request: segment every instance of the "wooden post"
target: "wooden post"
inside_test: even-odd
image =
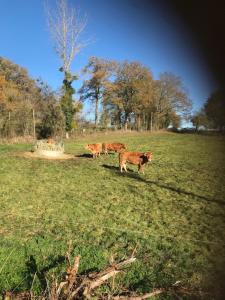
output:
[[[33,132],[34,140],[36,137],[36,126],[35,115],[35,111],[36,110],[32,109],[33,121]]]
[[[98,108],[99,100],[97,96],[95,104],[95,129],[97,129],[98,125]]]
[[[8,115],[8,132],[7,135],[8,133],[8,138],[11,137],[11,113],[9,110]]]
[[[150,126],[150,130],[152,133],[153,127],[152,129],[153,121],[153,112],[151,112]]]

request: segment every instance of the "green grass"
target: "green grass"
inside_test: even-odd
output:
[[[138,175],[136,166],[129,165],[129,171],[126,175],[119,172],[117,154],[102,156],[96,160],[86,157],[78,157],[73,160],[59,161],[18,157],[15,153],[31,149],[31,145],[0,145],[0,152],[0,246],[0,290],[12,290],[19,291],[32,288],[35,293],[39,293],[45,286],[44,276],[50,282],[52,277],[60,277],[66,269],[65,253],[70,249],[72,259],[75,254],[81,254],[80,272],[86,272],[91,269],[99,270],[108,264],[112,256],[117,261],[130,255],[137,245],[137,262],[130,267],[126,273],[117,278],[114,293],[121,291],[121,287],[142,292],[150,291],[152,288],[168,286],[179,280],[187,287],[198,289],[214,289],[214,292],[223,286],[225,255],[225,156],[224,137],[166,133],[154,134],[130,134],[118,134],[79,138],[66,144],[66,152],[77,155],[89,152],[83,148],[86,143],[106,141],[124,142],[130,150],[153,151],[153,161],[145,168],[145,175]],[[102,290],[108,290],[106,285]]]

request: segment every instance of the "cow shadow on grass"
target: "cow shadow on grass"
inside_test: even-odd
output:
[[[101,166],[107,169],[112,170],[113,170],[120,175],[123,175],[123,173],[121,173],[118,167],[108,165],[104,164]],[[127,168],[127,169],[129,172],[133,172],[133,173],[135,172],[131,169]]]
[[[153,180],[145,179],[143,176],[132,170],[128,169],[127,168],[128,172],[123,172],[121,173],[118,167],[106,165],[102,165],[104,168],[112,170],[115,173],[120,176],[125,177],[131,178],[147,184],[150,184],[155,185],[161,188],[169,190],[173,192],[175,192],[182,195],[188,195],[186,196],[196,197],[204,201],[216,203],[225,206],[225,200],[218,199],[214,199],[210,198],[200,195],[177,188],[173,187],[163,183],[158,182]]]
[[[83,154],[75,155],[75,157],[80,158],[93,158],[93,156],[94,155],[85,153]]]
[[[93,158],[93,155],[89,153],[85,153],[81,154],[75,155],[76,158]],[[114,153],[109,153],[106,155],[114,155]],[[103,156],[102,154],[101,156]]]

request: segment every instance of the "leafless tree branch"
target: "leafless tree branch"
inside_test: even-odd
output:
[[[48,27],[51,35],[54,41],[54,46],[55,50],[59,57],[62,62],[63,70],[65,72],[69,72],[72,62],[75,57],[89,42],[81,39],[81,36],[85,29],[87,24],[87,15],[81,16],[79,9],[77,9],[70,7],[66,0],[57,0],[55,9],[51,8],[47,2],[45,4],[45,8],[47,19]]]

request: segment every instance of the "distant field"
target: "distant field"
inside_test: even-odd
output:
[[[152,134],[118,134],[81,138],[66,143],[66,152],[77,156],[74,160],[62,161],[54,161],[26,158],[15,156],[17,152],[30,150],[32,145],[0,145],[0,245],[0,290],[13,290],[18,291],[30,289],[37,293],[45,288],[46,280],[62,275],[66,268],[65,253],[70,249],[72,257],[81,254],[80,273],[91,269],[99,270],[108,264],[112,257],[117,261],[130,255],[137,245],[137,261],[129,268],[127,272],[116,279],[114,290],[115,294],[125,288],[141,292],[151,291],[155,287],[166,287],[180,280],[184,286],[196,289],[211,289],[214,285],[214,292],[224,285],[225,245],[225,157],[224,137],[166,133]],[[86,143],[112,141],[124,142],[130,150],[153,151],[153,161],[145,168],[145,175],[139,175],[135,166],[128,165],[130,172],[121,174],[118,169],[118,154],[103,155],[95,160],[81,154],[89,152],[83,148]],[[106,286],[101,289],[105,291],[110,287]]]

